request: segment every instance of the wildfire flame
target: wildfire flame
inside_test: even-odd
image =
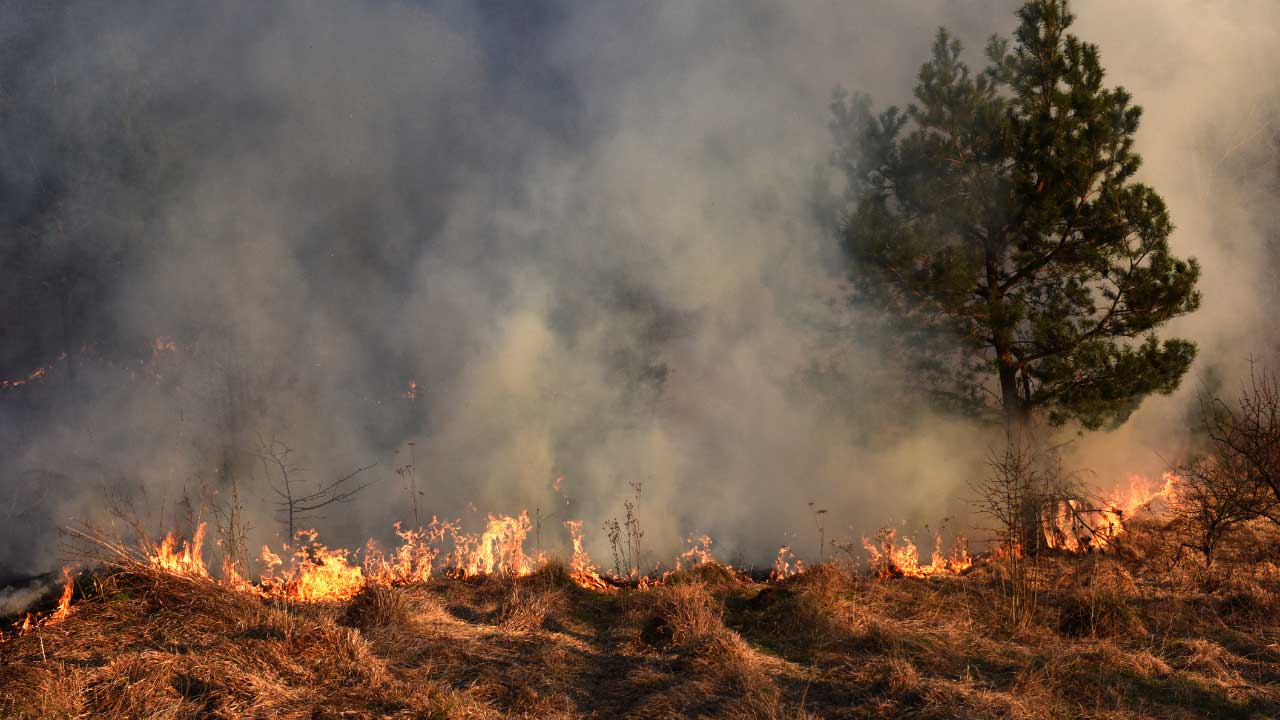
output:
[[[22,635],[36,628],[56,625],[69,617],[72,612],[72,597],[74,590],[74,576],[69,566],[63,566],[62,571],[64,581],[63,588],[54,611],[42,618],[38,614],[29,612],[24,614],[22,623],[17,630],[17,635]],[[11,638],[0,631],[0,643]]]
[[[286,568],[280,557],[264,545],[262,559],[267,568],[262,578],[264,588],[270,595],[307,602],[326,602],[343,601],[353,596],[363,588],[365,581],[361,568],[349,562],[349,551],[345,549],[331,550],[318,542],[318,533],[313,529],[299,530],[295,536],[302,541],[293,552],[293,563]],[[281,576],[275,577],[275,569],[281,568]]]
[[[439,521],[434,516],[430,525],[424,529],[402,529],[398,522],[394,525],[396,534],[401,540],[401,545],[388,555],[381,554],[373,540],[367,543],[364,568],[367,578],[376,584],[393,585],[429,581],[439,550],[432,544],[441,540],[447,532],[453,530],[453,524]]]
[[[207,524],[200,522],[191,542],[183,541],[179,545],[172,532],[167,533],[160,545],[153,548],[148,554],[148,560],[153,566],[175,575],[194,577],[209,577],[208,569],[202,557],[202,551]]]
[[[697,567],[716,562],[710,550],[712,539],[705,534],[695,538],[691,536],[685,541],[690,545],[689,549],[677,557],[675,569],[678,570],[682,569],[682,561],[689,561],[691,567]]]
[[[770,574],[770,580],[776,582],[804,572],[805,568],[803,561],[795,557],[789,546],[784,545],[780,548],[772,570]]]
[[[957,537],[949,555],[943,553],[941,532],[935,532],[935,545],[929,564],[920,564],[919,551],[910,538],[902,538],[900,545],[894,529],[886,528],[877,533],[878,546],[864,536],[862,543],[868,554],[870,567],[880,578],[901,577],[928,577],[940,575],[961,573],[972,566],[972,560],[968,553],[965,539]]]
[[[35,369],[23,376],[19,378],[11,380],[0,380],[0,389],[8,389],[22,386],[40,379],[49,371],[53,369],[56,363],[66,359],[68,353],[62,352],[56,357],[54,361]]]
[[[1165,472],[1158,484],[1141,475],[1133,474],[1128,477],[1128,488],[1119,488],[1107,494],[1098,506],[1078,500],[1068,500],[1058,503],[1056,508],[1045,518],[1043,531],[1046,544],[1050,547],[1071,552],[1087,552],[1095,548],[1112,544],[1124,533],[1126,521],[1143,511],[1151,510],[1158,502],[1168,503],[1173,500],[1179,478],[1175,472]]]
[[[293,545],[284,545],[279,553],[264,545],[259,557],[264,567],[256,582],[248,580],[233,560],[225,557],[215,579],[201,554],[207,525],[201,522],[190,541],[178,540],[172,533],[146,551],[147,562],[157,569],[179,576],[212,580],[229,588],[265,597],[305,602],[342,602],[369,585],[390,586],[427,582],[439,575],[463,579],[492,576],[528,577],[545,559],[539,554],[531,557],[523,547],[532,526],[527,511],[514,516],[488,516],[483,531],[472,534],[462,533],[460,521],[442,521],[435,517],[426,528],[409,529],[395,524],[399,545],[385,552],[371,539],[366,545],[360,562],[355,552],[323,546],[315,529],[297,531]],[[963,540],[958,538],[950,554],[943,553],[941,537],[938,533],[930,564],[921,564],[916,546],[908,539],[900,540],[888,529],[877,536],[878,545],[863,539],[873,566],[882,577],[899,576],[926,577],[942,573],[959,573],[972,565]],[[613,591],[617,586],[604,578],[585,550],[581,520],[564,521],[572,543],[569,575],[578,586],[597,591]],[[713,557],[711,536],[705,535],[687,537],[688,549],[676,556],[674,569],[655,577],[637,577],[637,586],[642,589],[662,585],[672,572],[714,564],[733,571]],[[805,572],[806,568],[787,545],[780,548],[769,579],[777,581]],[[442,558],[445,544],[452,543],[452,550]]]
[[[64,577],[64,586],[55,610],[47,619],[46,624],[54,624],[62,621],[71,614],[71,602],[74,589],[74,577],[69,567],[65,566],[61,569]]]
[[[467,535],[455,534],[455,552],[451,554],[453,574],[458,577],[472,577],[484,575],[500,575],[525,576],[533,572],[534,562],[523,552],[523,543],[532,527],[527,511],[522,511],[518,517],[489,515],[485,530],[478,535]]]
[[[597,590],[608,590],[612,587],[601,577],[584,548],[581,529],[582,524],[581,520],[569,520],[564,523],[570,533],[573,549],[571,560],[571,578],[581,587]]]

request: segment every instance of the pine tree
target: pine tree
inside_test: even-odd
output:
[[[1019,425],[1040,414],[1056,425],[1075,420],[1088,430],[1122,423],[1149,393],[1172,393],[1196,356],[1194,343],[1181,339],[1160,340],[1154,332],[1165,322],[1198,308],[1198,263],[1172,256],[1168,240],[1173,228],[1165,203],[1153,189],[1134,179],[1141,160],[1132,147],[1142,111],[1123,88],[1106,88],[1097,47],[1065,32],[1074,19],[1065,0],[1033,0],[1022,6],[1013,42],[994,36],[986,47],[990,66],[975,76],[961,60],[961,45],[940,28],[930,61],[921,68],[914,94],[918,103],[872,115],[868,100],[838,92],[833,104],[838,163],[846,170],[855,207],[844,226],[843,239],[856,298],[885,310],[912,368],[937,399]]]

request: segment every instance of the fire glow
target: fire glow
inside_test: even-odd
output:
[[[255,583],[248,580],[233,560],[225,559],[216,578],[201,552],[206,538],[206,523],[200,523],[189,541],[169,533],[158,543],[142,543],[143,557],[150,566],[172,576],[217,583],[227,588],[267,598],[313,603],[345,602],[367,586],[395,586],[429,582],[439,576],[460,579],[529,576],[548,561],[541,553],[530,555],[523,547],[532,527],[527,511],[514,515],[489,515],[481,532],[463,533],[460,521],[443,521],[434,517],[425,528],[407,529],[396,523],[397,546],[385,551],[370,539],[358,561],[353,551],[325,547],[315,529],[302,530],[278,552],[264,545],[259,557],[265,568]],[[1158,503],[1172,503],[1179,476],[1166,472],[1158,484],[1138,475],[1129,476],[1127,488],[1108,494],[1105,502],[1094,505],[1064,503],[1045,522],[1044,535],[1049,547],[1072,553],[1087,552],[1115,542],[1125,531],[1125,521],[1144,511],[1158,512]],[[963,537],[956,538],[947,552],[940,532],[934,532],[934,546],[928,562],[922,562],[919,548],[910,540],[887,528],[862,542],[872,575],[881,579],[922,578],[963,574],[975,564]],[[584,547],[581,520],[564,521],[572,548],[569,576],[577,586],[597,592],[609,592],[628,585],[643,589],[661,585],[674,573],[713,564],[737,572],[712,557],[710,536],[689,536],[687,550],[675,557],[674,568],[652,577],[609,578],[601,573]],[[55,625],[72,615],[73,575],[70,568],[63,568],[64,586],[55,609],[44,617],[28,612],[19,628],[19,634]],[[806,564],[785,545],[780,548],[768,580],[777,583],[808,571]]]
[[[59,624],[72,614],[72,599],[74,591],[74,575],[70,567],[64,566],[62,570],[63,580],[63,587],[56,606],[52,612],[43,617],[31,612],[25,613],[22,623],[17,627],[17,634],[21,635],[40,628],[50,627]],[[0,631],[0,643],[6,639],[4,634]]]
[[[1179,478],[1174,472],[1165,472],[1158,483],[1134,473],[1127,478],[1127,488],[1119,488],[1104,495],[1102,502],[1094,504],[1076,500],[1068,500],[1057,503],[1053,511],[1045,518],[1043,532],[1047,547],[1075,553],[1092,551],[1110,546],[1125,532],[1125,523],[1142,511],[1155,511],[1157,504],[1168,504],[1174,501]]]
[[[895,577],[927,577],[962,573],[972,567],[973,561],[968,552],[964,538],[957,537],[949,554],[944,554],[941,533],[935,532],[935,545],[928,564],[921,564],[918,547],[908,538],[898,539],[895,529],[885,528],[877,534],[876,542],[863,537],[862,543],[867,552],[871,569],[878,576],[884,579]]]

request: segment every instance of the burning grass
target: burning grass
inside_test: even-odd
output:
[[[580,523],[565,523],[574,547],[568,563],[523,552],[528,516],[491,517],[484,530],[470,536],[450,522],[398,533],[402,543],[385,551],[371,545],[359,556],[323,546],[311,530],[280,555],[264,549],[268,571],[256,584],[241,577],[233,563],[210,573],[197,537],[130,546],[81,533],[106,564],[77,578],[71,571],[43,614],[30,615],[0,643],[0,714],[5,717],[538,718],[841,718],[912,717],[1014,718],[1280,717],[1280,580],[1274,540],[1265,529],[1236,534],[1213,571],[1191,572],[1171,547],[1167,527],[1128,509],[1114,514],[1093,541],[1055,547],[1031,558],[1008,552],[971,557],[961,543],[947,553],[939,537],[927,565],[911,542],[886,531],[867,544],[870,570],[856,572],[828,563],[803,566],[784,547],[771,572],[744,572],[714,560],[709,537],[694,538],[669,572],[647,576],[603,574],[583,549]],[[1007,612],[1010,563],[1017,560],[1034,602],[1014,621]]]
[[[398,583],[367,583],[342,601],[312,602],[293,596],[238,590],[203,573],[175,571],[134,557],[81,584],[68,613],[0,644],[0,713],[7,717],[539,718],[688,717],[772,718],[983,717],[995,718],[1276,717],[1280,709],[1280,626],[1268,609],[1280,585],[1267,573],[1206,592],[1153,574],[1139,561],[1117,556],[1060,556],[1045,560],[1043,599],[1031,623],[1011,627],[999,609],[1001,588],[991,560],[981,558],[967,575],[880,579],[819,564],[775,581],[758,582],[711,561],[684,570],[653,586],[591,589],[577,583],[574,567],[551,560],[525,574],[443,575]]]

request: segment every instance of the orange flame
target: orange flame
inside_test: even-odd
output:
[[[208,570],[202,558],[202,548],[207,525],[201,521],[190,543],[184,540],[180,547],[172,532],[167,533],[161,544],[148,553],[148,560],[153,566],[175,575],[191,577],[209,577]]]
[[[54,363],[49,363],[30,372],[20,378],[13,380],[0,380],[0,389],[5,389],[17,387],[25,385],[41,378],[45,375],[47,371],[53,368]],[[65,359],[67,353],[61,353],[57,359],[60,360]]]
[[[780,548],[772,570],[770,574],[770,580],[776,582],[780,581],[792,576],[801,574],[806,570],[803,561],[795,557],[789,546],[784,545]]]
[[[378,550],[374,541],[370,540],[366,546],[364,568],[368,581],[384,585],[406,584],[429,581],[439,550],[431,544],[439,542],[446,533],[453,530],[453,524],[440,521],[434,517],[428,527],[415,530],[402,529],[398,522],[394,525],[396,534],[401,538],[401,545],[389,555],[385,555]]]
[[[690,544],[690,548],[676,558],[676,570],[682,569],[682,560],[690,561],[690,567],[695,568],[716,562],[710,550],[712,539],[705,534],[696,538],[691,536],[685,541]]]
[[[1157,485],[1142,475],[1132,474],[1128,477],[1128,488],[1111,491],[1099,508],[1078,500],[1067,500],[1059,503],[1044,521],[1043,534],[1048,547],[1074,552],[1087,552],[1096,547],[1113,544],[1124,532],[1126,520],[1142,512],[1153,510],[1153,506],[1161,502],[1168,503],[1174,499],[1179,478],[1175,472],[1164,472],[1161,483]]]
[[[74,576],[69,566],[63,566],[62,571],[64,582],[62,591],[55,609],[49,615],[42,617],[37,613],[28,612],[24,614],[22,623],[16,631],[16,635],[21,635],[37,628],[55,625],[69,617],[72,611],[71,601],[74,590]],[[13,637],[0,630],[0,644]]]
[[[573,548],[571,560],[571,577],[575,583],[584,588],[596,590],[607,590],[612,589],[600,575],[584,548],[581,529],[582,524],[581,520],[570,520],[563,523],[570,532]]]
[[[331,550],[318,542],[318,533],[313,529],[299,530],[295,536],[302,541],[294,552],[292,565],[285,568],[280,557],[264,546],[262,556],[267,569],[262,578],[263,587],[270,595],[307,602],[334,602],[349,599],[363,588],[365,581],[360,567],[353,565],[348,561],[349,551],[343,549]],[[281,577],[275,577],[275,570],[278,566],[282,568]]]
[[[877,535],[879,547],[864,536],[862,543],[868,554],[870,567],[882,579],[893,577],[927,577],[946,574],[959,574],[973,565],[967,550],[967,544],[962,537],[956,537],[950,556],[942,552],[942,540],[940,532],[935,532],[935,545],[929,564],[920,565],[919,550],[909,538],[903,538],[899,546],[896,537],[896,531],[891,528],[884,528]]]
[[[71,602],[74,589],[74,577],[69,567],[65,566],[61,569],[64,577],[64,586],[55,610],[47,619],[46,624],[55,624],[67,618],[71,613]]]
[[[455,533],[455,551],[452,555],[453,563],[452,573],[459,577],[468,577],[503,574],[523,577],[533,571],[533,563],[523,550],[523,543],[532,526],[527,511],[522,511],[518,517],[489,515],[485,530],[479,535],[460,535]]]

